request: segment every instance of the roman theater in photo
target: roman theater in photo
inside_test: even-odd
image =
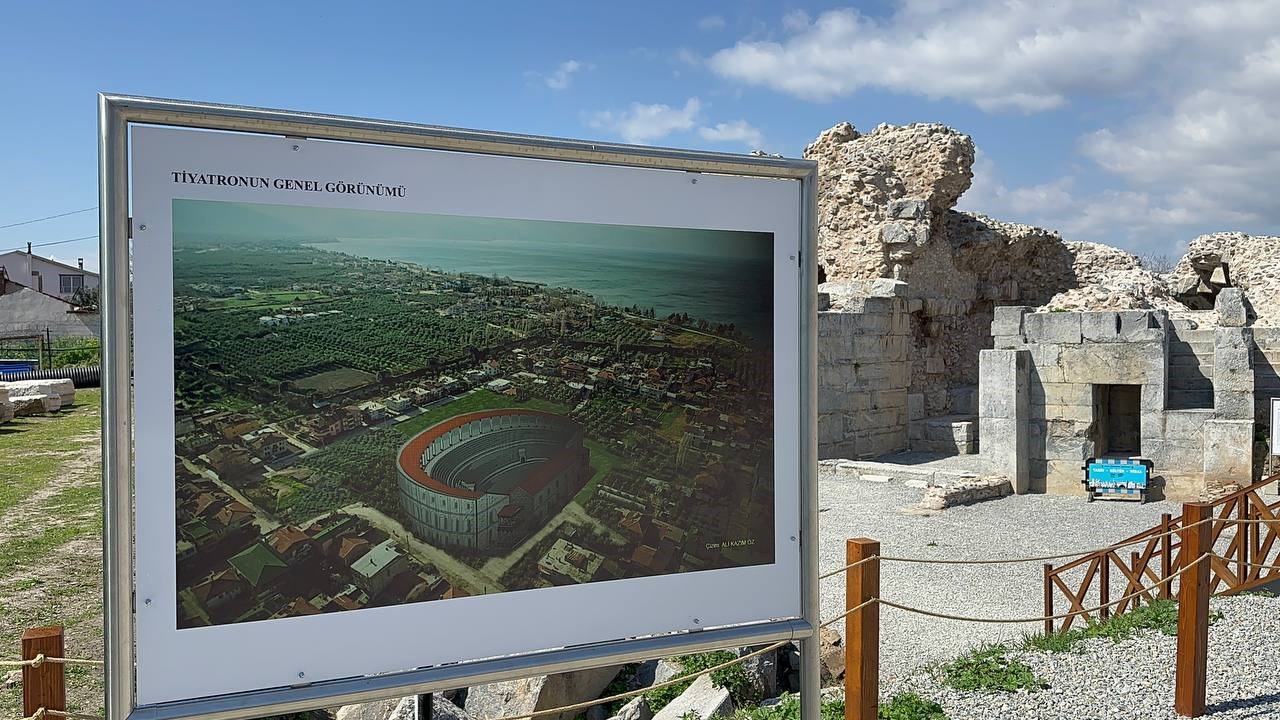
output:
[[[428,428],[401,447],[398,463],[401,504],[410,518],[413,532],[425,541],[442,546],[480,550],[494,550],[512,547],[561,510],[591,477],[588,452],[583,443],[583,428],[568,418],[549,413],[520,409],[500,409],[463,414]]]

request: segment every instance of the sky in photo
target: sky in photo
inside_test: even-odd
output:
[[[1060,230],[1066,238],[1112,243],[1135,252],[1176,254],[1198,233],[1216,230],[1274,233],[1280,210],[1271,190],[1280,180],[1280,0],[1068,0],[1052,3],[1006,0],[924,0],[780,3],[746,0],[730,2],[424,4],[420,3],[8,3],[0,11],[0,90],[8,102],[0,116],[1,226],[96,204],[96,92],[105,91],[313,111],[515,132],[740,152],[758,148],[796,157],[821,130],[846,119],[864,131],[880,123],[943,122],[971,135],[979,149],[974,184],[959,207]],[[44,255],[97,267],[95,234],[96,214],[86,211],[47,222],[0,229],[0,251],[35,242]]]

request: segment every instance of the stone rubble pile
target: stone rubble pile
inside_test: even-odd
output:
[[[1247,313],[1259,324],[1280,325],[1280,237],[1216,233],[1194,239],[1187,254],[1168,275],[1150,271],[1132,254],[1098,243],[1066,241],[1058,232],[953,209],[972,182],[975,147],[970,137],[941,124],[880,125],[865,134],[846,122],[822,132],[803,154],[818,163],[818,264],[831,311],[860,312],[858,297],[902,296],[911,315],[911,375],[907,393],[924,397],[924,417],[961,413],[947,391],[954,386],[976,384],[977,352],[992,345],[989,329],[995,307],[1015,305],[1053,311],[1165,310],[1171,318],[1193,318],[1195,311],[1213,309],[1216,296],[1225,287],[1241,287],[1252,304]],[[904,282],[906,286],[889,288],[891,281]]]
[[[1219,232],[1199,236],[1190,242],[1187,252],[1168,275],[1167,282],[1171,295],[1196,308],[1213,307],[1213,299],[1222,288],[1230,286],[1242,289],[1253,306],[1250,310],[1256,314],[1255,325],[1280,326],[1280,237],[1248,234],[1237,232]]]

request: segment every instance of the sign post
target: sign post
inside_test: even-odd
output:
[[[817,718],[817,615],[815,166],[813,162],[571,141],[272,110],[106,95],[100,97],[100,166],[103,250],[105,534],[108,716],[232,720],[785,639],[801,642],[804,716]]]

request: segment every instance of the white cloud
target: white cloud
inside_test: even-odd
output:
[[[1067,174],[1045,183],[1010,187],[1001,181],[994,163],[979,149],[974,166],[974,178],[971,188],[961,198],[958,209],[981,213],[998,219],[1024,223],[1059,231],[1068,240],[1083,240],[1116,244],[1136,253],[1148,252],[1170,254],[1181,252],[1190,238],[1183,228],[1195,220],[1178,206],[1175,198],[1158,196],[1147,192],[1118,189],[1081,189],[1077,176]]]
[[[718,123],[713,126],[703,126],[698,129],[698,134],[705,140],[716,142],[735,142],[744,144],[750,149],[760,149],[764,143],[762,133],[743,119],[727,123]]]
[[[699,120],[701,105],[698,97],[690,97],[682,107],[674,108],[664,104],[650,104],[632,103],[626,111],[604,111],[593,113],[586,123],[591,127],[615,133],[627,142],[644,144],[662,139],[674,132],[691,130]]]
[[[1144,0],[1119,4],[1111,0],[1077,0],[1054,3],[1010,2],[1003,0],[902,0],[887,19],[870,18],[851,8],[828,11],[811,20],[797,11],[784,16],[781,39],[746,39],[713,54],[709,66],[723,77],[778,90],[809,100],[827,101],[868,87],[974,104],[985,110],[1041,111],[1065,105],[1071,95],[1083,93],[1127,96],[1155,89],[1152,78],[1210,78],[1244,48],[1264,42],[1280,31],[1280,0],[1229,0],[1206,7],[1200,0]]]
[[[785,14],[782,19],[782,23],[785,30],[789,32],[799,32],[808,27],[811,21],[807,12],[801,9],[796,9]]]
[[[723,16],[719,15],[712,15],[701,18],[697,23],[697,27],[702,30],[717,30],[722,29],[726,26],[726,22]]]
[[[988,112],[1009,111],[1032,113],[1077,106],[1073,121],[1093,123],[1095,128],[1078,139],[1079,156],[1093,163],[1061,171],[1054,180],[1027,186],[1005,186],[976,167],[975,184],[961,206],[1064,231],[1068,237],[1121,243],[1135,249],[1167,249],[1211,228],[1275,233],[1280,211],[1271,189],[1280,185],[1280,135],[1274,128],[1280,113],[1280,0],[1062,0],[1053,4],[1014,0],[899,0],[888,15],[872,17],[853,9],[831,10],[811,19],[798,12],[787,13],[767,34],[750,36],[711,55],[706,64],[721,77],[815,101],[847,97],[865,88],[970,104]]]
[[[558,91],[566,89],[570,85],[573,75],[584,68],[584,64],[574,59],[570,59],[563,62],[551,73],[542,77],[545,84],[548,88]]]

